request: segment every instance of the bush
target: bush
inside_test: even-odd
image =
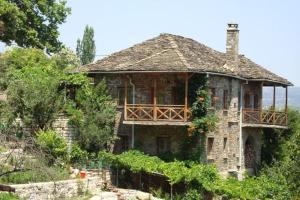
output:
[[[73,146],[72,144],[72,149],[70,155],[70,162],[73,164],[77,164],[85,162],[88,158],[88,152],[84,150],[81,149],[78,144],[74,144]]]
[[[37,136],[37,142],[41,149],[50,156],[49,161],[54,161],[54,160],[59,158],[66,159],[67,157],[67,144],[65,140],[55,132],[51,130],[47,131],[42,131],[38,132]]]
[[[183,197],[182,200],[201,200],[203,199],[202,195],[198,190],[194,189],[189,189]]]

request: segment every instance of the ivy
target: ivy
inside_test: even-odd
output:
[[[205,160],[204,158],[206,135],[206,133],[213,131],[215,129],[217,120],[218,120],[214,113],[209,113],[208,110],[210,103],[210,99],[208,89],[208,80],[206,76],[200,74],[196,74],[191,77],[190,81],[189,95],[190,99],[189,103],[191,107],[192,121],[191,125],[188,128],[188,138],[186,138],[181,147],[183,152],[183,157],[186,159],[195,161],[199,162],[203,162]]]

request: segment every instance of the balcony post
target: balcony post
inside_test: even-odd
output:
[[[272,107],[275,112],[276,98],[276,88],[274,84],[273,86],[273,103]]]
[[[127,119],[127,99],[128,87],[127,89],[128,85],[127,87],[128,83],[126,82],[128,82],[126,78],[125,83],[125,89],[124,93],[125,91],[124,100],[124,117],[126,121]]]
[[[157,121],[157,78],[158,77],[154,76],[154,90],[153,99],[154,97],[153,102],[153,113],[154,121]]]
[[[277,86],[273,85],[273,114],[272,112],[273,116],[273,123],[272,124],[276,123],[275,122],[275,117],[276,117],[275,113],[276,99],[276,87]]]
[[[287,112],[288,106],[288,88],[286,85],[285,90],[286,88],[285,93],[285,112]]]
[[[287,115],[288,107],[288,86],[286,86],[285,97],[285,125],[288,125],[288,119]]]
[[[261,82],[261,88],[260,101],[259,116],[259,122],[262,123],[262,116],[263,112],[262,114],[263,104],[262,106],[263,102],[263,84],[265,83]]]
[[[185,76],[185,100],[184,115],[184,119],[185,123],[187,121],[187,117],[188,103],[188,73],[186,73]]]

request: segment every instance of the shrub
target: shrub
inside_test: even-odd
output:
[[[72,144],[72,147],[70,155],[70,160],[72,164],[79,163],[81,163],[87,160],[88,158],[88,152],[84,150],[82,150],[78,144],[74,144],[73,146]]]
[[[53,161],[58,158],[63,158],[64,160],[67,156],[67,144],[65,140],[55,132],[51,130],[47,131],[42,131],[38,132],[37,136],[37,142],[38,144],[45,153],[47,153],[48,156],[50,156],[49,161]]]
[[[202,195],[198,190],[194,189],[189,189],[183,197],[182,200],[201,200],[203,199]]]

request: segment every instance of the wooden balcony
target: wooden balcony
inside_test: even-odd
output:
[[[286,112],[282,112],[270,110],[249,109],[248,109],[243,109],[243,116],[242,114],[243,119],[243,123],[248,125],[249,127],[251,124],[254,125],[262,126],[269,127],[267,126],[274,127],[287,127],[287,114]]]
[[[171,124],[186,125],[191,115],[189,110],[187,109],[185,105],[167,105],[141,104],[127,104],[125,107],[125,115],[124,117],[126,122],[134,122],[142,124],[146,124],[144,123],[140,123],[143,122],[151,122],[154,124]],[[159,123],[154,123],[157,122]]]

